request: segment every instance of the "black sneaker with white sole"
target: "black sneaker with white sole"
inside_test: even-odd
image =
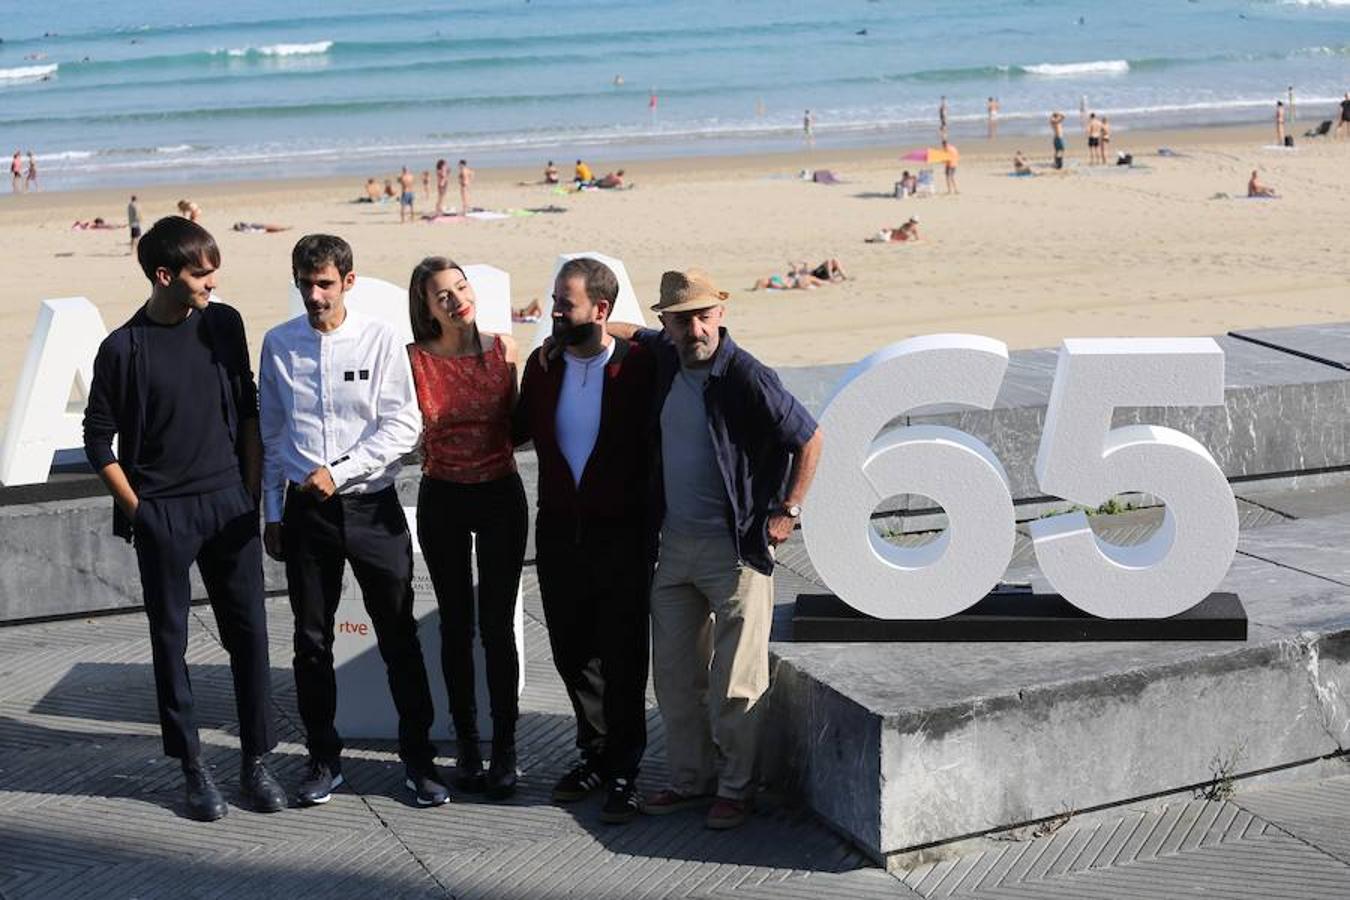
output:
[[[567,803],[579,801],[601,786],[604,778],[590,762],[583,760],[560,778],[552,790],[552,800],[556,803]]]
[[[344,779],[341,770],[340,761],[324,761],[311,757],[308,764],[307,775],[296,791],[296,801],[301,806],[311,806],[327,803],[331,798],[332,791],[343,783]]]
[[[417,765],[408,764],[405,768],[405,785],[414,792],[417,805],[427,807],[443,805],[450,800],[450,794],[443,777],[433,763]]]
[[[606,796],[600,815],[601,822],[612,824],[620,824],[629,822],[639,814],[639,802],[634,783],[631,779],[615,778],[608,783]]]

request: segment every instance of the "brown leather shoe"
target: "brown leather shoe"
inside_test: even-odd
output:
[[[718,830],[732,829],[741,826],[749,816],[749,805],[744,801],[718,797],[707,814],[705,823],[708,828]]]
[[[641,811],[648,815],[665,815],[683,810],[705,806],[714,801],[712,796],[703,794],[695,795],[688,795],[682,794],[672,789],[667,788],[645,798],[640,805]]]

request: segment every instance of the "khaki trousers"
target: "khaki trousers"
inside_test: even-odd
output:
[[[740,563],[730,534],[701,538],[662,534],[659,559],[651,595],[653,677],[655,692],[665,726],[672,789],[689,796],[714,791],[723,798],[744,799],[751,793],[754,782],[760,701],[769,682],[768,643],[772,616],[772,578]]]

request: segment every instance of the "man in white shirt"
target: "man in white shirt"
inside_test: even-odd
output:
[[[405,349],[387,324],[347,309],[343,298],[355,281],[351,247],[339,237],[317,234],[301,238],[292,252],[293,275],[307,313],[275,327],[265,335],[260,364],[260,396],[263,455],[264,546],[271,557],[285,561],[289,596],[295,617],[294,668],[299,710],[305,725],[310,756],[308,774],[296,793],[300,805],[324,804],[343,779],[340,762],[341,740],[334,726],[336,691],[332,650],[344,565],[350,561],[372,621],[400,720],[400,755],[406,766],[407,783],[421,806],[441,805],[449,795],[434,764],[435,749],[428,737],[435,713],[412,610],[412,549],[409,528],[393,484],[402,456],[414,449],[421,433],[421,418]]]

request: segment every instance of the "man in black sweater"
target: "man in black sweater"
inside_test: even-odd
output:
[[[285,793],[263,763],[263,755],[275,746],[270,710],[270,677],[258,515],[261,456],[257,398],[242,321],[234,308],[209,302],[221,258],[212,235],[183,217],[168,217],[157,222],[138,242],[137,258],[152,287],[150,297],[135,315],[106,338],[98,350],[84,423],[85,453],[114,498],[114,534],[134,541],[151,637],[158,706],[165,755],[179,759],[185,775],[187,812],[193,818],[208,822],[226,815],[227,807],[202,757],[185,657],[191,594],[188,569],[197,562],[232,669],[242,749],[240,792],[256,811],[273,812],[286,807]],[[114,435],[120,440],[117,456],[111,448]]]

